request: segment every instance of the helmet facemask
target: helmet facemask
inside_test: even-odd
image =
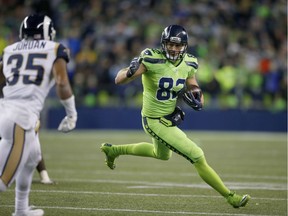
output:
[[[187,48],[187,44],[180,44],[174,43],[177,44],[179,46],[181,46],[181,49],[176,51],[171,49],[169,49],[169,42],[163,42],[162,44],[162,48],[163,52],[168,60],[172,61],[176,61],[183,58],[186,52]]]

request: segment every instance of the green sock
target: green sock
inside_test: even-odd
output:
[[[147,157],[151,157],[155,158],[154,147],[154,145],[150,143],[142,142],[140,143],[131,144],[123,145],[113,145],[114,150],[117,155],[130,155]]]
[[[223,182],[219,176],[207,163],[205,157],[202,157],[194,164],[197,171],[200,176],[204,181],[218,192],[224,197],[228,197],[230,190],[225,186]]]

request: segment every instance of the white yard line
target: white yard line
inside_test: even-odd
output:
[[[142,193],[128,193],[116,192],[118,193],[113,192],[109,192],[89,191],[75,191],[55,190],[32,190],[33,193],[48,193],[75,194],[87,194],[104,195],[127,196],[134,196],[153,197],[175,197],[180,198],[178,197],[189,198],[212,198],[223,199],[223,197],[222,196],[202,195],[192,195],[186,194],[188,195],[180,194],[162,194],[154,193],[156,194]],[[257,200],[257,199],[261,200],[280,201],[284,201],[288,199],[280,198],[265,198],[253,197],[253,200]]]
[[[134,209],[120,209],[100,208],[82,208],[74,207],[54,206],[37,206],[37,208],[48,209],[54,209],[71,210],[90,211],[97,211],[116,212],[130,212],[147,213],[151,214],[178,215],[196,215],[225,216],[260,216],[257,214],[258,215],[250,214],[243,214],[225,213],[221,213],[201,212],[197,212],[177,211],[164,211],[154,210]],[[11,205],[0,205],[0,207],[7,207],[12,208],[15,206]],[[260,215],[263,216],[272,216],[270,215]],[[278,215],[272,215],[275,216],[280,216]]]
[[[79,194],[100,195],[107,195],[112,196],[110,195],[119,196],[132,196],[153,197],[174,197],[181,198],[179,197],[186,198],[208,198],[223,199],[223,197],[222,196],[204,195],[200,195],[180,194],[170,194],[150,193],[132,193],[116,192],[112,192],[92,191],[82,191],[62,190],[52,190],[49,189],[45,190],[31,190],[31,193],[60,194],[74,194],[79,195]],[[282,198],[278,198],[258,197],[253,197],[253,200],[259,200],[280,201],[284,201],[288,199]],[[6,192],[9,192],[14,193],[14,189],[10,189]]]
[[[196,188],[211,189],[208,185],[203,183],[195,184],[185,184],[166,182],[159,182],[137,181],[117,180],[103,179],[53,179],[57,182],[73,182],[94,183],[102,183],[109,184],[107,183],[116,184],[128,184],[127,188],[135,188],[139,187],[144,188],[149,188],[154,187],[152,188],[175,187],[192,188]],[[287,184],[285,183],[277,183],[245,182],[246,183],[238,182],[226,182],[226,185],[232,189],[238,189],[263,190],[267,190],[286,191],[287,189]]]
[[[282,176],[277,176],[257,175],[239,175],[223,174],[220,176],[227,178],[233,178],[250,179],[273,180],[284,180],[286,183],[287,178],[288,177],[284,175]],[[65,173],[73,174],[76,173],[81,173],[81,174],[85,173],[89,173],[89,175],[96,175],[111,174],[111,170],[106,171],[98,170],[93,171],[89,170],[78,170],[76,171],[72,169],[65,169]],[[159,172],[153,172],[153,176],[164,176],[162,175],[169,176],[175,176],[175,172],[163,171]],[[182,172],[184,173],[177,173],[177,176],[191,177],[200,176],[196,173],[186,173]],[[117,169],[117,175],[126,175],[124,176],[130,175],[135,176],[135,172],[125,171],[118,171]],[[151,176],[151,172],[149,172],[137,171],[137,176]],[[63,173],[63,169],[51,169],[50,168],[49,173]]]

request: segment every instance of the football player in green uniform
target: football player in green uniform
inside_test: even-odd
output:
[[[156,158],[162,160],[167,160],[171,157],[172,151],[184,157],[194,165],[198,173],[203,180],[223,196],[235,208],[244,207],[250,199],[250,195],[239,195],[229,190],[224,184],[216,172],[207,163],[203,152],[201,148],[186,136],[186,135],[178,126],[184,118],[184,114],[176,104],[179,95],[183,95],[183,99],[195,110],[201,110],[204,103],[204,98],[202,94],[195,95],[189,94],[187,90],[192,86],[198,86],[195,76],[198,66],[197,60],[193,55],[186,53],[188,42],[188,37],[187,32],[182,26],[176,25],[170,25],[164,29],[161,38],[161,49],[151,49],[147,48],[141,52],[140,56],[132,60],[129,67],[121,69],[118,73],[115,79],[115,84],[126,84],[138,77],[142,76],[143,91],[142,122],[143,127],[146,133],[152,137],[152,143],[143,142],[130,144],[118,145],[114,145],[107,143],[102,143],[101,150],[105,153],[107,166],[113,170],[115,167],[115,159],[121,155],[131,155]]]

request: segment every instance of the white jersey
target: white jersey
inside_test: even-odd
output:
[[[39,117],[40,113],[43,108],[45,99],[54,83],[55,82],[53,78],[52,69],[54,62],[57,58],[64,58],[68,63],[69,57],[66,48],[62,45],[53,41],[41,40],[23,40],[6,47],[3,54],[3,73],[6,79],[6,85],[3,89],[3,93],[4,97],[1,101],[2,107],[12,120],[25,129],[30,129],[35,126],[36,122]]]

